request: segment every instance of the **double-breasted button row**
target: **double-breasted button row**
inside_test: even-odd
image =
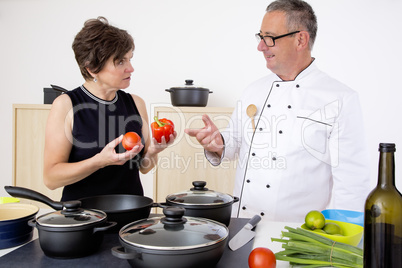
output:
[[[266,188],[270,188],[271,187],[268,183],[266,186]],[[249,179],[247,179],[246,182],[249,183],[252,181]]]
[[[254,153],[251,153],[251,156],[256,156],[256,153],[252,152]],[[277,160],[276,157],[272,157],[273,162],[274,161]]]
[[[300,88],[300,85],[298,84],[295,85],[296,88]],[[278,83],[277,82],[276,87],[280,87],[280,84]]]
[[[283,131],[281,130],[278,131],[279,134],[283,134]],[[261,126],[259,129],[259,131],[263,131],[264,130]]]
[[[267,108],[271,108],[273,106],[271,104],[267,104]],[[293,108],[291,107],[293,106],[289,104],[287,107],[289,109]]]
[[[264,212],[260,212],[260,215],[263,216],[266,214]],[[246,210],[247,209],[245,205],[244,207],[243,205],[242,210]]]

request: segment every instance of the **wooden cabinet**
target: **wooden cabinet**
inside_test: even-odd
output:
[[[51,107],[51,105],[44,105],[13,104],[13,174],[12,172],[13,179],[12,181],[14,186],[19,186],[31,189],[40,192],[45,195],[54,200],[60,200],[61,196],[62,188],[55,190],[50,190],[43,184],[43,158],[45,135],[45,130],[47,118]],[[48,206],[37,204],[42,207]]]
[[[233,108],[209,107],[155,107],[153,114],[159,118],[167,118],[173,121],[175,125],[175,129],[178,135],[174,143],[159,154],[158,164],[154,174],[154,199],[158,202],[164,202],[167,195],[190,189],[192,186],[192,181],[199,180],[207,181],[207,188],[224,193],[232,194],[234,186],[235,168],[235,162],[225,162],[216,167],[212,166],[204,156],[204,151],[195,138],[191,137],[184,133],[184,129],[189,128],[201,128],[205,126],[202,120],[202,114],[207,114],[214,122],[221,131],[229,124]]]
[[[192,188],[192,181],[203,180],[207,182],[207,187],[220,192],[232,194],[234,185],[235,167],[235,162],[225,162],[215,168],[206,160],[203,149],[195,139],[184,133],[185,128],[203,128],[202,114],[208,114],[212,119],[219,129],[224,129],[229,123],[233,108],[209,107],[155,107],[154,114],[160,118],[170,118],[175,124],[175,128],[178,134],[175,143],[159,154],[158,164],[153,175],[153,199],[157,202],[164,202],[167,195]],[[52,105],[37,105],[13,104],[13,185],[24,187],[40,192],[54,200],[61,199],[62,188],[55,190],[50,190],[43,184],[43,157],[46,121]],[[39,203],[37,205],[42,207],[47,206]]]

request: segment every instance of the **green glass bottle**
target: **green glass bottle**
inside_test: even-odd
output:
[[[384,267],[391,268],[393,267],[398,268],[402,267],[402,198],[401,194],[397,189],[395,185],[395,165],[394,160],[395,144],[389,143],[380,143],[379,148],[380,156],[379,160],[378,181],[376,188],[368,195],[365,205],[364,234],[364,268]]]

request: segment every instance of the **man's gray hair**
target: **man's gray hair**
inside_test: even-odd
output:
[[[310,37],[309,44],[310,51],[312,49],[316,38],[317,30],[317,19],[313,9],[309,4],[304,1],[298,0],[277,0],[268,5],[266,12],[279,11],[284,12],[286,15],[287,25],[289,32],[300,30],[308,31]]]

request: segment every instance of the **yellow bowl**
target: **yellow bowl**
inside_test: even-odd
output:
[[[330,239],[334,241],[356,246],[360,243],[363,233],[363,228],[362,226],[350,223],[332,220],[325,220],[326,223],[329,222],[337,223],[339,225],[342,230],[344,235],[343,236],[337,235],[331,235],[318,232],[314,232],[307,227],[306,227],[304,223],[301,227],[302,228]]]
[[[0,197],[0,204],[11,203],[16,203],[20,201],[18,198],[10,197]]]

